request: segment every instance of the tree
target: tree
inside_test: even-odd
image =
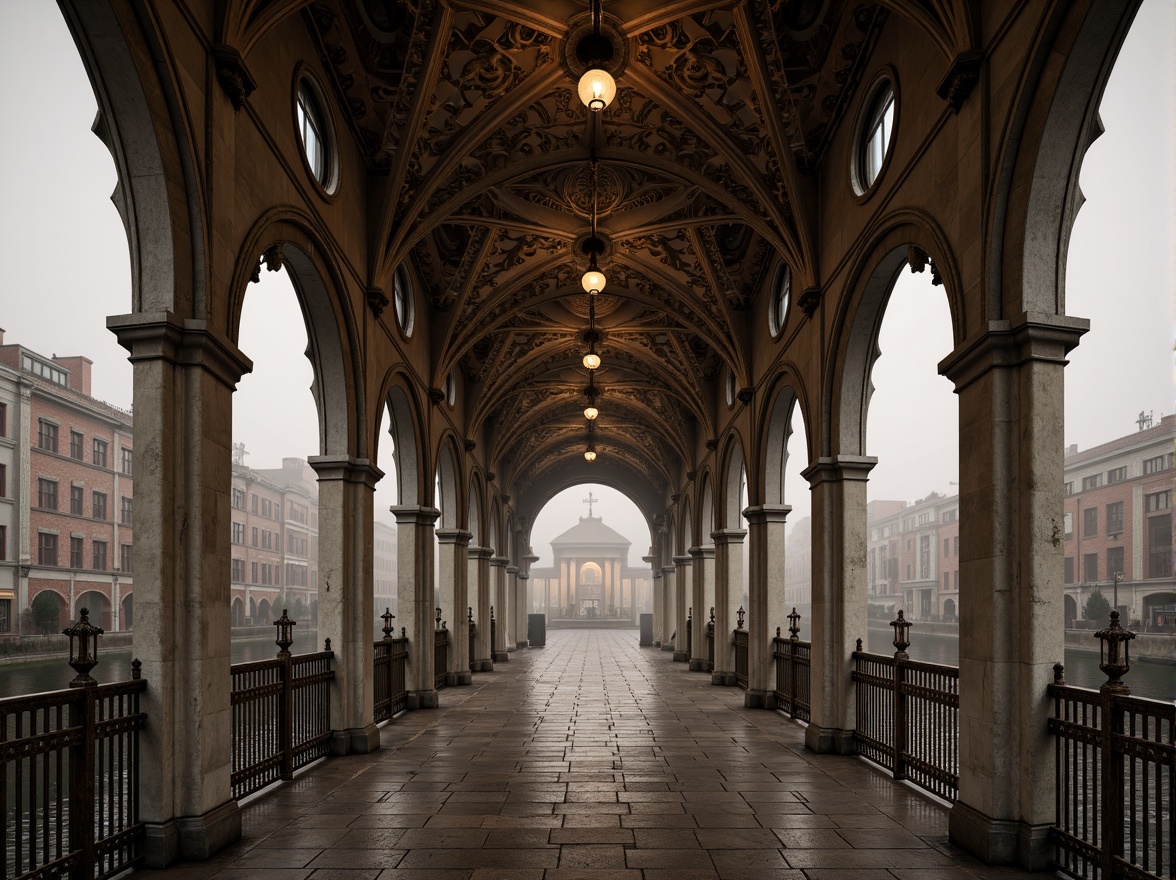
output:
[[[1109,622],[1110,603],[1102,593],[1100,588],[1096,586],[1084,605],[1083,613],[1086,620],[1102,623]]]
[[[58,629],[60,625],[59,620],[62,601],[54,592],[46,590],[37,594],[32,601],[31,606],[34,627],[40,630],[42,635],[47,635]]]

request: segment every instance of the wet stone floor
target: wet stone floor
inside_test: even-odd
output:
[[[163,880],[303,880],[767,880],[954,880],[1032,876],[1016,870],[985,867],[947,842],[947,809],[852,757],[816,756],[803,748],[803,728],[776,712],[743,709],[743,691],[712,686],[707,675],[691,673],[668,652],[638,647],[636,631],[553,630],[545,648],[515,651],[491,673],[475,675],[473,686],[441,691],[441,709],[404,714],[381,729],[382,749],[372,754],[329,759],[251,799],[243,808],[243,840],[210,861],[135,873]]]

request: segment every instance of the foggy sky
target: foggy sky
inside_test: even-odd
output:
[[[131,311],[126,237],[109,197],[117,180],[107,150],[89,131],[97,107],[75,48],[55,4],[41,0],[6,0],[0,4],[0,186],[0,322],[8,343],[19,343],[47,355],[86,355],[94,361],[94,396],[125,408],[131,403],[131,375],[125,352],[104,328],[106,316]],[[1176,5],[1166,0],[1146,0],[1119,58],[1101,109],[1106,131],[1085,158],[1081,182],[1087,201],[1075,224],[1068,260],[1066,311],[1092,321],[1066,372],[1066,442],[1085,448],[1133,431],[1139,410],[1167,413],[1173,410],[1173,333],[1176,326],[1176,198]],[[868,423],[867,452],[880,458],[869,483],[869,497],[914,500],[933,490],[952,493],[958,474],[957,408],[950,384],[935,367],[954,347],[943,289],[903,272],[883,324]],[[242,380],[234,406],[235,438],[246,443],[251,467],[277,467],[282,456],[316,454],[318,438],[300,310],[284,277],[265,272],[246,297],[240,347],[255,363],[255,372]],[[592,487],[605,500],[596,511],[632,541],[631,564],[647,551],[650,536],[636,507],[609,489]],[[560,498],[558,516],[535,524],[532,545],[548,559],[547,541],[586,514],[584,485]],[[795,442],[785,482],[794,521],[808,512],[802,442]],[[377,512],[396,502],[391,476],[377,489]],[[389,475],[394,470],[386,447],[376,461]]]

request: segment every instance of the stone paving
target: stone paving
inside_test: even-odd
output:
[[[743,709],[740,689],[715,687],[661,650],[638,647],[636,631],[550,631],[546,648],[517,651],[491,673],[474,675],[474,686],[444,690],[438,710],[407,713],[381,730],[382,749],[374,754],[327,759],[287,783],[257,795],[243,807],[244,840],[209,862],[138,873],[166,880],[375,880],[852,880],[951,880],[1028,877],[1026,872],[982,866],[947,842],[947,808],[853,758],[814,755],[803,748],[803,728],[775,712]]]

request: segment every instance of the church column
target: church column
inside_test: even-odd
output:
[[[467,552],[469,560],[469,589],[474,608],[474,617],[476,625],[474,671],[482,672],[493,671],[492,655],[493,651],[490,641],[490,629],[491,583],[489,561],[492,555],[491,548],[471,546]]]
[[[470,684],[472,680],[469,670],[469,640],[468,609],[470,605],[468,597],[468,546],[472,536],[471,532],[459,529],[438,529],[435,533],[438,544],[438,560],[437,581],[443,618],[449,622],[450,639],[449,654],[450,684],[463,685]]]
[[[520,627],[518,631],[518,648],[524,648],[529,647],[529,616],[533,611],[534,604],[533,587],[531,583],[531,567],[540,559],[528,547],[528,552],[523,558],[523,569],[519,575],[519,606],[522,610],[520,616]]]
[[[709,619],[710,604],[708,600],[707,579],[713,577],[714,547],[692,547],[687,550],[694,561],[692,565],[692,606],[694,610],[693,639],[691,650],[690,671],[707,671],[706,625]],[[713,579],[710,587],[713,592]]]
[[[1055,768],[1052,739],[1046,730],[1052,707],[1047,694],[1053,664],[1063,659],[1062,515],[1064,426],[1063,385],[1065,358],[1088,326],[1083,319],[1024,314],[1010,321],[995,321],[941,362],[940,371],[954,382],[959,399],[960,441],[960,622],[959,795],[948,818],[950,839],[989,862],[1016,862],[1032,870],[1047,867],[1051,854],[1047,833],[1054,819]]]
[[[522,609],[521,604],[518,600],[519,568],[514,565],[508,565],[505,570],[506,574],[506,597],[507,609],[504,615],[504,622],[509,624],[504,634],[504,641],[505,649],[509,652],[517,651],[517,635],[520,631],[518,624],[518,618]]]
[[[390,510],[396,518],[398,551],[397,575],[399,623],[408,630],[409,646],[406,686],[408,690],[407,704],[409,709],[435,708],[438,704],[435,682],[433,633],[435,626],[433,547],[434,543],[434,525],[441,512],[435,508],[412,506],[392,506]]]
[[[570,591],[569,587],[570,575],[570,568],[568,559],[561,559],[558,564],[559,566],[559,582],[557,590],[557,616],[562,618],[567,614],[565,610],[568,604],[567,597]]]
[[[641,558],[649,566],[651,575],[650,580],[650,592],[652,619],[652,643],[654,647],[660,647],[660,626],[662,609],[661,604],[661,572],[655,565],[657,557],[651,554]]]
[[[329,639],[335,653],[330,698],[332,753],[371,752],[379,747],[379,734],[373,720],[373,627],[372,530],[375,483],[384,475],[369,460],[319,455],[307,460],[318,476],[319,533],[318,542],[320,581],[318,592],[318,639]]]
[[[675,597],[677,637],[675,641],[674,662],[688,662],[691,647],[687,639],[687,619],[693,599],[693,585],[692,556],[687,555],[672,557],[676,567],[675,582]]]
[[[785,522],[790,506],[751,506],[744,513],[749,529],[748,536],[749,546],[748,561],[749,571],[747,621],[749,650],[748,687],[744,704],[750,708],[773,708],[769,697],[774,691],[774,663],[772,659],[772,640],[777,626],[783,626],[785,555]]]
[[[806,731],[806,746],[814,751],[855,754],[855,693],[852,681],[852,656],[857,638],[866,638],[867,570],[866,481],[877,459],[871,457],[841,456],[833,458],[822,458],[802,472],[811,487],[813,529],[811,639],[812,720]]]
[[[663,590],[663,605],[661,645],[663,651],[673,651],[676,644],[676,638],[680,635],[684,637],[684,630],[677,630],[676,576],[676,568],[671,565],[661,567]]]
[[[204,860],[241,838],[241,817],[230,787],[231,756],[230,657],[230,511],[232,394],[239,377],[251,369],[251,363],[227,338],[201,320],[185,320],[168,312],[111,317],[107,324],[130,354],[133,369],[136,525],[133,654],[142,661],[142,677],[150,684],[142,699],[142,709],[152,721],[140,736],[141,819],[146,823],[144,854],[148,867],[163,867],[180,858]]]
[[[731,686],[735,684],[735,668],[733,635],[742,598],[743,571],[742,544],[747,532],[740,529],[725,529],[712,532],[711,536],[715,543],[714,571],[715,575],[715,668],[712,673],[712,684]]]
[[[509,561],[504,557],[491,556],[489,560],[491,585],[491,606],[494,610],[495,623],[494,628],[494,642],[491,647],[493,662],[505,662],[510,659],[505,649],[505,640],[507,627],[505,607],[506,603],[506,567]]]

